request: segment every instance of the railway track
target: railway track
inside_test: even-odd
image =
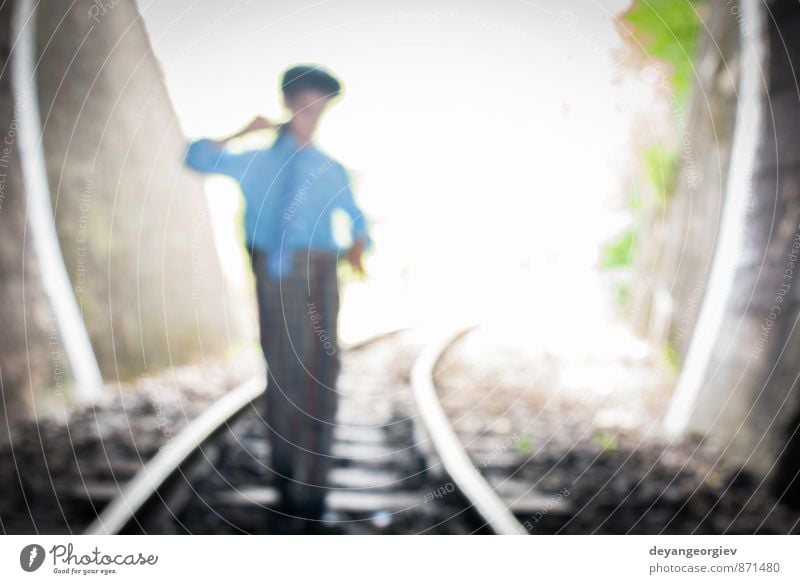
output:
[[[504,435],[456,436],[436,396],[432,375],[439,357],[465,330],[461,330],[427,344],[399,364],[391,352],[403,330],[379,336],[344,350],[345,358],[373,362],[360,373],[340,378],[341,399],[333,447],[336,462],[330,476],[332,488],[327,500],[332,519],[326,526],[334,533],[482,533],[521,534],[528,533],[520,520],[552,506],[552,497],[530,491],[529,485],[509,481],[516,464],[513,446]],[[263,379],[253,378],[225,395],[174,438],[169,446],[147,463],[125,484],[99,484],[83,491],[102,512],[83,533],[269,533],[266,517],[277,500],[277,491],[272,487],[264,422],[251,405],[263,393]],[[385,381],[389,371],[395,379]]]
[[[503,461],[509,447],[503,436],[456,436],[437,398],[431,375],[440,354],[458,335],[447,335],[421,352],[408,378],[413,377],[405,402],[376,394],[367,395],[376,407],[356,408],[348,415],[348,403],[365,399],[363,381],[343,391],[344,413],[334,435],[333,455],[339,460],[331,475],[333,487],[328,505],[342,516],[339,522],[351,532],[471,533],[486,532],[517,534],[526,532],[502,497],[519,513],[530,514],[549,504],[548,498],[530,493],[525,484],[510,490]],[[270,485],[263,422],[251,406],[263,392],[263,380],[254,377],[222,397],[193,421],[142,467],[138,461],[116,460],[112,482],[83,485],[72,495],[88,498],[92,508],[103,508],[84,534],[217,532],[256,533],[264,529],[258,518],[277,498]],[[55,231],[38,117],[35,77],[35,40],[31,32],[36,19],[36,3],[24,0],[15,9],[13,25],[21,41],[13,62],[14,89],[18,102],[28,104],[20,138],[26,193],[31,203],[31,221],[34,245],[45,267],[45,286],[52,301],[62,334],[69,334],[65,344],[87,400],[103,393],[98,367],[67,276]],[[393,337],[383,335],[348,350],[352,354]],[[474,457],[486,462],[480,474],[473,464]],[[386,401],[396,401],[399,406],[386,412]],[[121,487],[118,479],[133,472]],[[497,490],[498,480],[505,492]],[[468,454],[464,443],[472,445]]]

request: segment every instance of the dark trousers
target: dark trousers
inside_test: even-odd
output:
[[[328,251],[304,250],[294,252],[290,273],[280,279],[272,278],[266,271],[266,254],[257,251],[252,254],[252,264],[255,276],[259,311],[260,339],[268,371],[268,385],[265,395],[265,416],[271,449],[272,467],[285,511],[301,517],[316,518],[322,513],[328,486],[328,474],[332,463],[331,446],[338,401],[336,385],[341,359],[337,339],[339,296],[337,273],[337,254]]]

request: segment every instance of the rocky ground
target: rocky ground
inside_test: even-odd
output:
[[[259,359],[247,359],[243,362],[182,367],[108,389],[106,394],[91,407],[83,407],[61,415],[51,415],[16,426],[11,442],[0,445],[0,474],[4,479],[0,501],[0,528],[6,533],[79,533],[94,520],[111,496],[193,419],[229,389],[262,372]],[[340,382],[340,424],[378,429],[386,445],[399,453],[391,462],[392,470],[414,481],[418,471],[412,455],[414,402],[410,387],[409,372],[422,341],[411,332],[344,352]],[[198,474],[186,469],[193,496],[174,519],[162,523],[148,533],[264,533],[263,513],[250,507],[214,503],[222,490],[273,484],[264,423],[259,414],[252,411],[234,425],[234,432],[225,432],[204,450],[205,463]],[[340,518],[343,533],[419,533],[436,524],[435,533],[462,533],[466,529],[449,520],[448,511],[441,506],[427,505],[421,493],[409,513],[362,513]],[[408,490],[409,484],[398,484],[398,489]],[[423,494],[425,486],[414,485]]]
[[[91,405],[25,422],[15,427],[10,439],[0,445],[0,480],[3,486],[0,501],[0,526],[4,533],[78,533],[94,519],[100,510],[88,501],[85,493],[98,484],[123,484],[193,419],[222,394],[245,380],[258,370],[258,363],[251,360],[232,365],[218,362],[197,366],[186,366],[141,378],[133,383],[109,385],[104,396]]]
[[[527,354],[520,343],[512,344],[501,329],[482,328],[469,333],[449,350],[438,366],[437,385],[453,425],[461,432],[504,431],[514,439],[510,451],[516,467],[509,474],[552,496],[554,506],[532,516],[520,518],[532,533],[679,534],[800,534],[800,512],[778,503],[762,482],[748,472],[726,462],[717,451],[693,436],[675,443],[660,436],[658,422],[669,398],[670,375],[658,357],[635,348],[621,359],[619,354],[603,357],[603,351],[566,357],[536,351]]]
[[[484,326],[464,336],[448,351],[437,367],[436,382],[450,420],[469,447],[476,463],[488,473],[551,498],[538,513],[518,516],[532,534],[580,533],[707,534],[800,533],[800,512],[779,504],[758,479],[725,461],[716,450],[694,438],[672,443],[659,435],[658,426],[673,380],[665,363],[642,347],[620,337],[598,351],[549,351],[510,334],[508,328]],[[0,473],[3,495],[0,499],[0,527],[4,533],[78,533],[94,519],[102,507],[91,503],[85,492],[98,484],[123,483],[189,422],[226,391],[260,371],[258,360],[244,363],[184,367],[111,388],[102,400],[64,416],[50,416],[17,427],[10,443],[0,444]],[[409,384],[410,368],[425,339],[410,333],[345,354],[340,386],[343,396],[340,413],[343,423],[381,427],[388,445],[406,441],[415,408]],[[246,449],[236,438],[217,452],[216,480],[197,485],[211,493],[223,483],[269,484],[262,427],[249,421],[241,436],[249,436]],[[413,513],[352,516],[343,526],[346,533],[459,533],[465,525],[448,521],[447,506],[425,506],[421,499]],[[233,515],[203,512],[203,495],[182,521],[191,533],[259,532],[251,512],[245,509]],[[476,446],[490,434],[497,447]]]

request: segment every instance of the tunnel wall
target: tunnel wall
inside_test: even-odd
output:
[[[696,351],[709,355],[684,369],[675,395],[691,396],[683,430],[695,432],[719,448],[723,456],[760,475],[777,495],[793,505],[800,504],[795,478],[800,468],[797,455],[798,397],[797,380],[800,343],[796,326],[800,312],[800,262],[800,143],[800,106],[797,83],[800,54],[800,7],[795,3],[771,3],[767,11],[760,2],[752,5],[761,12],[757,29],[748,31],[750,43],[764,43],[764,58],[751,73],[758,86],[758,130],[751,147],[752,176],[743,177],[747,203],[740,226],[741,244],[738,249],[723,250],[735,258],[730,287],[723,296],[705,295],[702,308],[720,306],[722,318],[707,348],[693,341],[689,362]]]
[[[678,126],[679,169],[675,187],[663,208],[653,203],[647,226],[640,234],[640,248],[635,259],[635,275],[631,304],[638,308],[633,315],[638,330],[648,333],[654,341],[665,345],[668,359],[681,363],[685,358],[707,282],[724,202],[736,116],[739,52],[738,25],[730,10],[717,3],[709,3],[695,63],[695,84],[688,105],[676,103],[674,96],[669,96],[671,113]]]
[[[99,9],[100,4],[84,1],[40,4],[36,23],[38,63],[37,77],[45,156],[58,236],[69,276],[106,383],[221,354],[229,342],[237,341],[235,331],[229,335],[225,323],[225,285],[213,239],[210,219],[201,181],[182,166],[185,142],[146,31],[133,0],[120,0]],[[10,72],[12,2],[0,5],[0,46],[4,68],[0,77],[0,173],[0,284],[4,296],[0,308],[0,378],[4,408],[0,413],[0,425],[5,426],[6,417],[24,417],[74,403],[72,376],[56,320],[44,290],[26,216],[26,198],[14,135],[19,105],[13,95]]]
[[[754,458],[768,460],[771,485],[776,494],[800,508],[800,389],[797,384],[800,373],[800,332],[797,325],[800,318],[800,85],[800,4],[775,2],[769,5],[767,32],[769,54],[766,103],[763,114],[763,135],[757,156],[756,174],[753,178],[754,206],[747,235],[759,252],[747,257],[740,277],[748,287],[753,274],[757,274],[752,303],[742,307],[743,301],[732,309],[743,310],[756,329],[757,338],[746,345],[752,356],[754,350],[759,365],[756,379],[744,401],[754,412],[748,422],[753,440],[764,436],[765,441],[754,449]],[[781,307],[775,319],[770,318],[775,306]]]
[[[181,165],[185,142],[142,20],[133,0],[101,4],[86,0],[70,4],[55,3],[39,11],[38,38],[41,62],[38,80],[46,156],[60,242],[67,267],[105,378],[127,377],[220,352],[225,346],[223,283],[201,181]]]
[[[11,29],[11,2],[0,5],[0,60],[3,72],[0,76],[0,292],[0,387],[2,394],[0,401],[0,441],[7,440],[6,422],[33,414],[33,388],[47,387],[56,391],[59,380],[58,354],[51,358],[49,346],[49,335],[58,333],[41,280],[38,261],[32,250],[32,241],[26,234],[26,202],[19,162],[17,134],[21,104],[14,99],[11,86],[9,57],[13,40]]]

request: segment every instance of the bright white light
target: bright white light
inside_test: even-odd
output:
[[[610,52],[622,43],[611,17],[628,3],[611,1],[591,3],[537,2],[459,3],[432,10],[430,3],[403,4],[403,10],[386,8],[379,3],[240,3],[231,6],[203,0],[184,12],[160,3],[140,3],[184,130],[191,136],[228,134],[259,113],[279,118],[278,76],[287,65],[298,62],[322,62],[345,81],[345,95],[324,120],[318,143],[350,168],[357,180],[357,198],[372,220],[377,252],[368,260],[369,281],[351,283],[342,298],[341,333],[345,341],[396,325],[490,315],[530,307],[549,319],[547,341],[563,347],[575,340],[577,331],[555,322],[556,311],[607,310],[594,269],[602,246],[620,225],[621,178],[629,161],[632,111],[653,98],[649,87],[616,71]],[[221,252],[230,270],[242,270],[240,251],[232,244],[235,225],[232,205],[218,202],[234,188],[215,183],[211,204],[217,205],[215,227],[223,231]],[[603,318],[587,319],[581,342],[603,344]],[[242,275],[231,274],[242,287]]]

